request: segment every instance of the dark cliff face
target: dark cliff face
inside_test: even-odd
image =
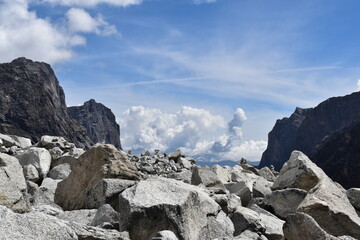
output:
[[[323,102],[316,107],[311,109],[307,109],[305,113],[299,115],[298,109],[289,117],[282,120],[278,120],[273,129],[269,134],[268,147],[264,153],[261,160],[260,167],[267,166],[272,164],[276,169],[280,169],[284,163],[289,159],[290,153],[294,150],[299,150],[303,152],[307,155],[331,177],[335,180],[347,187],[352,186],[358,186],[355,182],[360,180],[347,180],[353,169],[357,169],[359,160],[355,160],[355,156],[360,157],[360,145],[356,145],[360,142],[360,135],[355,134],[360,128],[360,91],[346,96],[331,98]],[[343,149],[347,149],[347,153],[342,155]],[[359,147],[357,151],[355,146]]]
[[[98,103],[92,99],[86,102],[85,102],[83,106],[69,107],[68,110],[69,115],[79,123],[86,128],[89,136],[94,143],[100,142],[112,144],[119,149],[121,149],[120,136],[120,128],[116,121],[115,117],[111,110],[100,103]]]
[[[50,135],[61,136],[81,147],[89,147],[92,143],[86,132],[85,128],[68,116],[65,100],[65,95],[63,89],[61,88],[52,68],[47,63],[34,62],[24,58],[19,58],[9,63],[0,64],[0,132],[6,134],[12,134],[31,138],[35,142],[39,140],[42,135]]]

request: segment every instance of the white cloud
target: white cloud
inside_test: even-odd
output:
[[[94,18],[87,12],[83,9],[77,8],[72,8],[66,13],[68,28],[70,32],[77,33],[75,32],[93,33],[91,32],[101,35],[107,35],[116,34],[117,32],[116,27],[106,22],[101,15],[99,15],[95,18]]]
[[[357,82],[357,87],[356,91],[360,91],[360,79],[358,79]]]
[[[81,9],[70,9],[67,14],[67,24],[63,25],[59,25],[52,23],[48,18],[44,19],[37,16],[36,12],[29,11],[28,0],[6,0],[0,2],[0,61],[10,61],[15,58],[23,56],[29,58],[40,61],[45,61],[49,63],[54,63],[67,60],[74,56],[73,47],[86,44],[86,38],[79,33],[95,33],[101,35],[115,34],[117,32],[115,27],[110,25],[99,15],[93,19],[87,12]]]
[[[130,149],[138,153],[147,150],[152,151],[156,149],[169,153],[179,148],[187,155],[194,156],[199,159],[204,160],[211,161],[230,160],[237,161],[242,157],[252,160],[260,160],[261,155],[266,147],[266,141],[242,141],[242,132],[241,127],[246,118],[245,112],[241,109],[237,109],[232,120],[228,123],[220,116],[213,114],[206,110],[189,107],[184,107],[174,114],[165,113],[157,109],[147,108],[140,106],[134,106],[123,113],[121,120],[122,134],[122,143],[125,149]]]
[[[142,3],[142,0],[40,0],[41,2],[45,2],[58,5],[81,7],[95,7],[96,5],[103,4],[107,4],[122,7],[139,4]]]

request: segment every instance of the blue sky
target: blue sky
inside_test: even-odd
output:
[[[111,108],[121,123],[124,136],[123,143],[128,148],[161,148],[165,151],[171,151],[178,145],[193,155],[209,154],[218,151],[224,153],[213,158],[223,159],[237,146],[242,146],[236,153],[235,160],[243,155],[253,160],[258,160],[269,132],[278,118],[289,116],[296,107],[312,107],[329,97],[343,95],[356,91],[359,74],[359,43],[360,1],[264,1],[220,0],[216,1],[172,0],[0,0],[0,61],[6,62],[20,56],[51,63],[66,94],[68,105],[78,105],[89,99],[93,98]],[[241,134],[233,135],[229,123],[241,115],[239,108],[245,112],[238,122]],[[135,131],[129,121],[142,123],[142,128]],[[201,118],[211,119],[206,124]],[[158,132],[161,128],[173,130]],[[163,139],[173,143],[167,145]],[[144,123],[142,118],[150,119]],[[220,144],[222,149],[214,148]]]

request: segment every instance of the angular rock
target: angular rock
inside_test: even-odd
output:
[[[61,209],[58,205],[56,205],[53,201],[49,199],[39,187],[37,184],[29,181],[27,183],[27,195],[29,203],[30,204],[32,208],[40,206],[44,206],[47,205],[54,208]]]
[[[272,207],[276,215],[284,219],[290,214],[292,214],[296,212],[299,206],[306,196],[307,196],[308,192],[304,190],[295,188],[288,188],[286,189],[273,191],[271,195],[267,197],[269,203]]]
[[[23,171],[25,179],[29,181],[36,182],[39,180],[39,175],[37,170],[33,165],[29,164],[30,165],[27,165],[23,167]]]
[[[182,169],[182,171],[181,172],[171,173],[167,175],[168,178],[172,178],[183,182],[191,184],[192,172],[192,171],[186,169]]]
[[[213,165],[211,168],[213,172],[217,175],[220,180],[220,181],[225,182],[229,182],[231,179],[231,175],[228,169],[224,168],[219,165]]]
[[[108,178],[110,179],[104,179],[100,181],[93,187],[87,190],[84,202],[84,208],[98,208],[104,204],[109,203],[114,209],[118,210],[118,195],[126,189],[136,184],[136,181],[130,180],[118,179],[114,179]]]
[[[234,184],[228,185],[226,185],[226,188],[232,193],[240,197],[242,202],[243,206],[246,206],[253,197],[253,183],[252,181],[248,182],[242,181]]]
[[[23,166],[29,165],[30,164],[34,166],[38,171],[40,178],[45,178],[47,174],[50,169],[51,161],[51,156],[49,152],[46,149],[42,148],[35,147],[27,150],[22,154],[21,155],[17,155],[16,157],[19,161],[19,163]]]
[[[45,136],[42,136],[38,146],[41,147],[45,148],[49,150],[54,148],[57,147],[64,151],[64,150],[66,151],[70,150],[71,147],[75,147],[69,143],[64,137],[43,135]]]
[[[64,164],[65,164],[65,163],[70,165],[71,170],[74,169],[75,166],[77,162],[77,159],[71,156],[63,156],[59,158],[52,161],[51,166],[51,168],[53,168],[59,165]]]
[[[167,230],[164,230],[159,232],[150,240],[178,240],[178,239],[175,234],[171,231]]]
[[[64,152],[58,147],[53,147],[55,148],[51,148],[49,151],[50,154],[52,158],[52,163],[55,160],[59,159],[63,154]]]
[[[208,167],[206,166],[202,167],[198,166],[196,166],[193,168],[192,175],[191,184],[194,185],[204,184],[205,187],[224,188],[225,188],[218,176]]]
[[[31,139],[23,137],[12,135],[9,136],[16,141],[16,146],[19,146],[21,149],[25,149],[31,147],[32,145]]]
[[[29,206],[26,197],[26,193],[27,187],[23,173],[23,170],[18,160],[14,157],[10,156],[6,154],[0,153],[0,204],[5,206],[16,212],[25,212],[29,210]]]
[[[118,212],[117,212],[108,204],[104,204],[97,210],[96,215],[95,215],[91,224],[92,226],[104,228],[119,229],[119,220],[120,216]]]
[[[175,160],[173,161],[178,162],[183,155],[182,156],[181,150],[177,149],[179,150],[177,150],[171,154],[169,156],[169,160]]]
[[[180,157],[179,163],[181,167],[189,170],[191,169],[193,165],[192,164],[187,158],[184,158]]]
[[[359,211],[360,211],[360,188],[352,188],[347,190],[346,194],[349,200],[353,207]]]
[[[73,222],[82,225],[89,225],[89,227],[92,223],[96,214],[97,214],[97,209],[80,209],[82,210],[65,211],[57,215],[57,217],[61,219],[69,222]]]
[[[253,197],[265,197],[271,194],[271,186],[274,184],[261,177],[259,177],[253,184]]]
[[[257,232],[265,232],[265,230],[260,221],[260,215],[256,212],[248,208],[244,207],[238,207],[234,213],[230,217],[234,225],[235,230],[234,235],[235,236],[236,236],[240,235],[243,231],[248,230],[254,231]]]
[[[230,240],[266,240],[268,239],[264,236],[260,235],[257,233],[253,232],[249,230],[245,230],[245,231],[241,233],[238,237],[233,238]]]
[[[264,167],[259,170],[259,175],[269,181],[274,182],[276,178],[272,171],[267,167]]]
[[[45,195],[46,196],[52,201],[54,202],[54,197],[56,189],[58,184],[61,180],[56,180],[49,178],[45,178],[42,182],[40,188]]]
[[[11,137],[7,135],[3,134],[0,133],[0,138],[2,143],[0,144],[5,147],[19,146],[18,142]]]
[[[87,151],[87,152],[80,156],[74,168],[70,174],[66,179],[59,183],[55,193],[55,202],[66,210],[83,209],[86,204],[86,193],[105,178],[118,178],[132,180],[139,180],[139,174],[132,164],[127,159],[126,154],[118,150],[112,145],[101,144],[93,147]]]
[[[136,185],[123,191],[119,196],[120,218],[120,231],[127,230],[129,231],[131,239],[144,240],[149,238],[161,230],[166,229],[173,231],[179,239],[189,240],[196,239],[212,239],[218,237],[223,237],[232,236],[234,229],[230,222],[220,209],[219,205],[198,187],[183,183],[172,179],[160,178],[150,178],[147,180],[141,181]],[[211,229],[217,229],[216,233]]]
[[[59,180],[67,178],[70,173],[71,173],[71,169],[69,164],[68,163],[64,163],[64,164],[57,165],[57,166],[53,168],[49,171],[48,176],[49,177],[55,180]]]

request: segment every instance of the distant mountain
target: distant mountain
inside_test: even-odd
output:
[[[96,102],[93,98],[85,103],[81,106],[70,107],[67,109],[70,116],[83,126],[85,127],[90,138],[94,143],[100,142],[109,143],[113,144],[116,148],[121,149],[120,136],[120,126],[116,122],[115,116],[111,110],[102,104]]]
[[[201,161],[197,161],[196,164],[200,166],[212,166],[218,164],[216,165],[224,166],[228,166],[232,167],[239,163],[239,162],[229,160],[225,160],[223,161],[215,162]],[[255,162],[249,161],[247,163],[254,166],[258,166],[259,164],[259,162]]]
[[[273,165],[278,171],[289,158],[290,154],[293,150],[300,150],[306,154],[334,180],[346,187],[360,186],[360,176],[357,170],[360,166],[360,135],[356,133],[360,130],[360,91],[346,96],[331,98],[321,103],[316,108],[303,109],[297,108],[291,116],[277,121],[268,138],[268,146],[262,157],[259,167]]]

